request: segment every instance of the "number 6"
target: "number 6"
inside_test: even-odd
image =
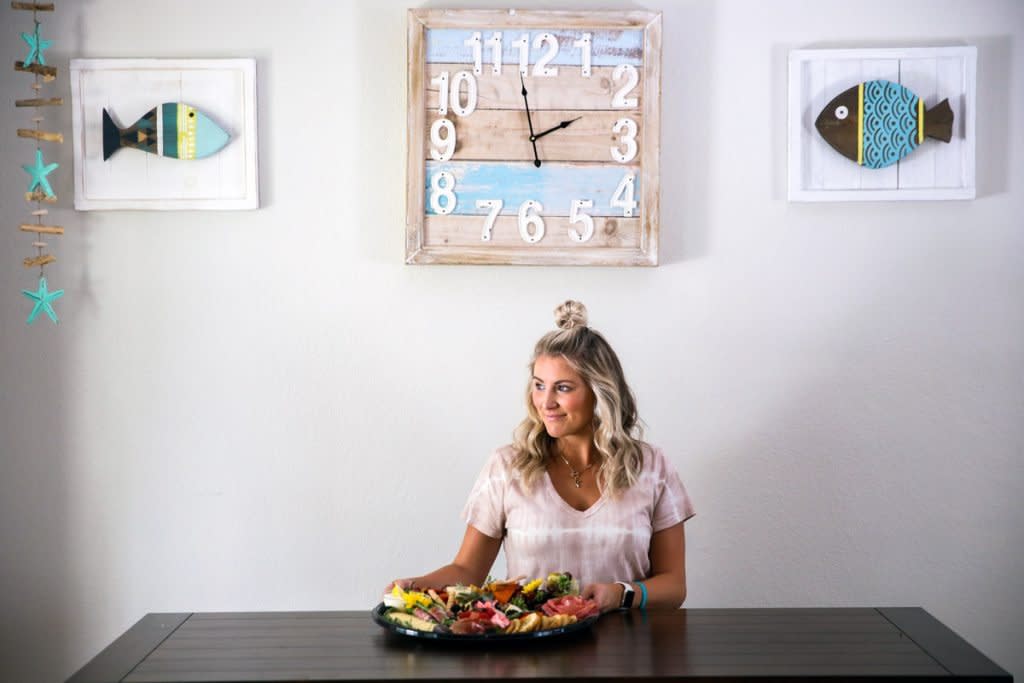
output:
[[[544,237],[545,231],[544,221],[538,213],[544,209],[540,203],[533,200],[527,200],[520,205],[518,212],[518,226],[522,239],[528,243],[536,243]],[[531,233],[531,225],[534,227]],[[529,213],[532,211],[536,213]]]

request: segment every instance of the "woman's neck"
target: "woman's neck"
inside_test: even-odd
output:
[[[597,456],[597,450],[591,435],[572,435],[556,439],[554,446],[556,453],[578,469],[587,467],[594,463]]]

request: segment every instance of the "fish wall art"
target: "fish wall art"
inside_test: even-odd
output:
[[[117,126],[107,111],[103,109],[103,157],[105,161],[121,148],[132,148],[166,157],[189,160],[205,158],[214,154],[226,146],[230,139],[230,135],[208,116],[189,105],[182,103],[163,103],[150,110],[129,127],[123,129]]]
[[[929,137],[948,143],[951,139],[954,115],[947,98],[927,111],[922,99],[902,85],[885,80],[871,80],[856,85],[839,94],[826,105],[815,121],[816,128],[829,145],[845,157],[861,165],[875,169],[887,167],[907,156]]]

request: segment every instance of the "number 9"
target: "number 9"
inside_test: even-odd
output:
[[[430,132],[431,147],[430,152],[433,159],[437,161],[447,161],[453,156],[456,145],[456,134],[454,125],[451,120],[445,118],[436,120],[432,125]],[[444,138],[440,136],[441,130],[447,131]]]

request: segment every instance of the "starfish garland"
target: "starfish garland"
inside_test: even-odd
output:
[[[36,21],[34,34],[22,33],[20,34],[22,38],[28,45],[30,49],[24,61],[24,66],[29,66],[35,63],[42,65],[46,64],[43,51],[49,48],[52,44],[53,40],[42,40],[39,33],[40,24]]]
[[[46,278],[41,276],[39,282],[39,286],[37,291],[33,292],[29,290],[22,290],[23,294],[36,302],[32,311],[25,322],[28,324],[32,324],[40,312],[45,312],[54,324],[58,324],[58,318],[51,304],[50,303],[63,296],[65,290],[59,290],[52,292],[48,291]]]
[[[41,150],[37,149],[36,154],[36,160],[34,165],[22,165],[22,167],[31,177],[31,181],[28,188],[28,192],[32,192],[37,186],[41,186],[47,196],[52,197],[56,196],[46,178],[46,176],[60,166],[56,163],[52,163],[48,165],[43,165],[43,159]]]

